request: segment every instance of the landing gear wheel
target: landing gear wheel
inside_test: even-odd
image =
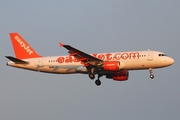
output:
[[[152,75],[151,73],[150,78],[153,79],[154,77],[153,73]]]
[[[89,77],[90,79],[94,79],[95,77],[95,75],[91,73],[90,72]]]
[[[152,75],[153,71],[152,73],[153,68],[149,68],[150,76],[151,79],[155,78],[154,77],[153,73]]]
[[[96,80],[95,83],[98,87],[99,86],[101,85],[101,81],[100,80]]]

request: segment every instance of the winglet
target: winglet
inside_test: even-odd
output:
[[[65,45],[61,43],[59,43],[61,48],[62,47]]]

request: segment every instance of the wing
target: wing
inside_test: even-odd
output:
[[[63,47],[67,49],[68,51],[69,49],[68,54],[69,52],[70,56],[73,56],[80,61],[84,63],[85,66],[87,66],[91,65],[96,66],[104,61],[102,60],[97,58],[91,55],[81,51],[69,45],[65,45],[61,43],[60,42],[60,47]]]

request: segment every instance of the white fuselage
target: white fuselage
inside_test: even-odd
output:
[[[168,57],[164,54],[161,52],[155,51],[151,51],[147,50],[149,51],[142,51],[126,52],[106,53],[94,54],[90,54],[105,61],[120,61],[120,65],[121,63],[123,66],[122,70],[136,70],[154,68],[159,68],[168,66],[174,63],[174,61],[172,58]],[[22,59],[27,62],[29,63],[27,64],[16,64],[13,62],[8,62],[7,65],[14,67],[26,69],[36,71],[43,72],[60,74],[77,73],[87,73],[87,70],[85,66],[84,68],[84,65],[72,56],[54,56],[52,57],[43,57],[27,59]]]

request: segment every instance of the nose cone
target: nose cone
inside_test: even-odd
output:
[[[174,63],[174,59],[170,58],[167,60],[167,61],[169,65],[175,64]]]

